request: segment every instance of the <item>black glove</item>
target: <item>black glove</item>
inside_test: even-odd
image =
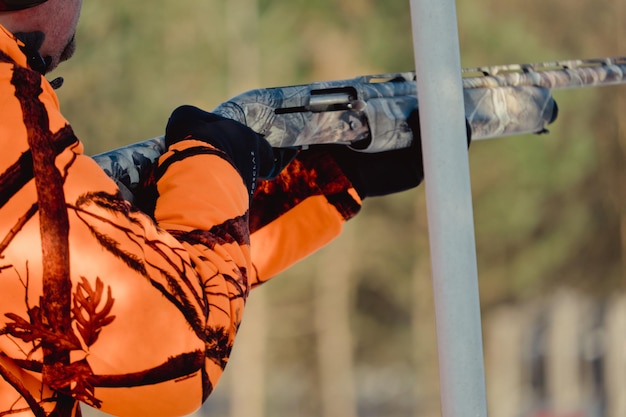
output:
[[[418,141],[413,141],[412,145],[408,148],[377,153],[365,153],[353,150],[345,146],[328,145],[326,149],[353,186],[361,198],[386,195],[407,190],[418,186],[423,181],[423,173],[421,149]]]
[[[414,110],[407,120],[412,131],[414,140],[408,148],[376,153],[368,153],[356,151],[344,146],[331,145],[325,146],[325,150],[331,155],[342,171],[350,181],[361,198],[386,195],[411,189],[418,186],[424,179],[419,119],[418,111]],[[466,121],[468,147],[471,141],[471,134],[469,126]]]
[[[274,170],[274,158],[271,145],[261,136],[248,127],[236,121],[213,114],[192,106],[181,106],[172,113],[167,124],[165,136],[165,143],[167,147],[187,139],[196,139],[211,145],[224,152],[230,161],[242,177],[251,196],[255,191],[257,179],[271,176]]]
[[[413,111],[408,120],[412,130],[414,139],[409,148],[400,149],[377,153],[368,153],[356,151],[344,146],[328,145],[327,150],[351,183],[361,198],[386,195],[410,189],[418,186],[423,180],[422,154],[419,130],[419,120],[417,111]]]

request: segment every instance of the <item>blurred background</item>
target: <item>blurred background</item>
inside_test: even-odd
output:
[[[473,143],[469,153],[472,179],[490,416],[502,417],[622,417],[626,415],[626,181],[626,86],[556,91],[561,114],[548,135],[513,137]],[[267,416],[332,417],[435,417],[440,415],[435,333],[424,188],[389,197],[368,199],[358,217],[347,224],[342,238],[252,293],[240,336],[223,380],[196,416],[263,417]],[[413,70],[414,65],[408,0],[214,0],[140,1],[86,1],[78,35],[79,49],[74,59],[56,71],[67,80],[59,93],[63,110],[91,155],[162,134],[169,113],[179,104],[193,104],[208,109],[248,89],[354,77],[359,75]],[[462,0],[457,2],[462,61],[464,67],[626,55],[623,0]]]

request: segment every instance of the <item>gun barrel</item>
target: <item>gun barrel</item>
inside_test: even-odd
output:
[[[469,68],[463,70],[463,88],[481,88],[511,86],[525,86],[530,85],[552,89],[578,88],[588,86],[613,85],[626,83],[626,57],[613,58],[563,61],[532,64],[511,65]]]

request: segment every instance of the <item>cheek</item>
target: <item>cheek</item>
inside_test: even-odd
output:
[[[81,10],[82,0],[78,0],[73,4],[72,8],[67,11],[63,20],[63,25],[60,25],[63,31],[62,39],[64,43],[64,46],[71,41],[75,34],[79,19]]]
[[[76,0],[74,23],[74,26],[75,28],[78,23],[78,21],[81,13],[83,1],[81,0]]]
[[[67,28],[71,28],[73,34],[76,30],[80,16],[82,2],[78,2],[78,4],[72,9],[72,13],[68,13],[67,19]]]
[[[60,18],[62,19],[62,27],[73,32],[75,31],[81,12],[83,0],[70,0],[65,3],[66,5],[64,9],[60,14]]]

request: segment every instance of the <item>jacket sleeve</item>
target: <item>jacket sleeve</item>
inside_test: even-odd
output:
[[[38,74],[16,65],[2,64],[0,70],[0,136],[3,152],[0,158],[0,289],[0,414],[30,407],[36,415],[51,414],[76,399],[118,416],[160,415],[179,416],[193,412],[211,392],[226,365],[251,284],[256,280],[250,252],[247,191],[235,168],[213,148],[197,140],[180,141],[161,158],[157,175],[158,198],[153,219],[121,199],[115,185],[92,159],[82,154],[82,146],[60,113],[54,91]]]
[[[253,287],[266,281],[317,250],[332,240],[340,234],[343,224],[359,212],[361,205],[359,196],[333,159],[325,151],[301,151],[274,181],[262,181],[255,194],[252,205],[250,219],[252,258],[257,274],[251,283]]]

